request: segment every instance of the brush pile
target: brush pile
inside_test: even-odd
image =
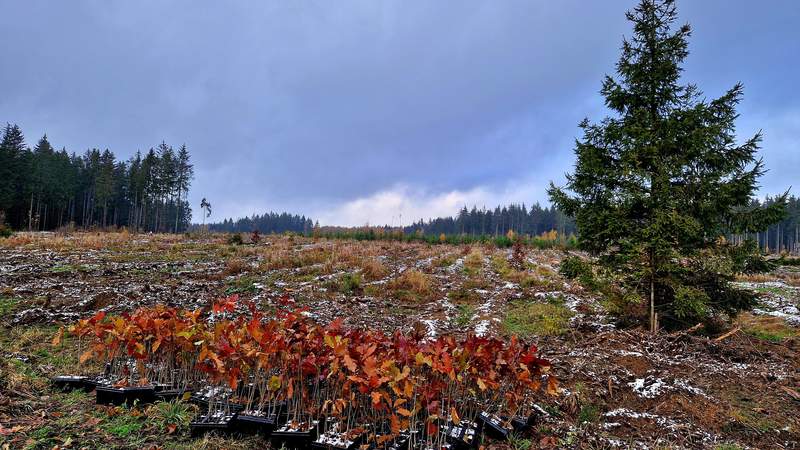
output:
[[[106,372],[91,380],[97,387],[98,401],[118,403],[139,399],[186,397],[202,405],[202,413],[192,425],[196,432],[215,429],[263,434],[288,447],[348,448],[411,448],[474,447],[483,432],[501,438],[531,425],[535,399],[542,391],[555,392],[556,380],[548,375],[550,363],[538,357],[536,347],[513,338],[507,341],[472,335],[460,340],[448,335],[433,340],[397,332],[390,336],[377,331],[345,328],[340,319],[323,326],[306,317],[301,309],[282,308],[267,318],[252,305],[241,305],[236,295],[216,302],[209,313],[157,306],[111,317],[102,312],[69,328],[83,346],[81,362],[94,358],[105,363]]]

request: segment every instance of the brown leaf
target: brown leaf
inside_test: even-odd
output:
[[[62,341],[64,334],[65,330],[63,326],[61,326],[51,342],[52,346],[58,346]]]
[[[167,434],[174,434],[177,429],[177,425],[175,424],[168,424],[166,428],[167,428]]]

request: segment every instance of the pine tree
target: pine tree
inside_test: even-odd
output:
[[[687,24],[671,30],[677,16],[674,2],[670,0],[643,0],[627,16],[634,29],[632,40],[623,40],[621,57],[616,67],[618,78],[606,77],[601,90],[607,107],[616,114],[595,124],[585,119],[580,125],[585,135],[576,144],[577,161],[574,173],[568,175],[566,190],[551,185],[549,193],[553,202],[559,209],[576,218],[583,248],[601,256],[601,262],[630,276],[629,281],[649,303],[651,329],[657,329],[658,314],[671,324],[676,325],[708,317],[719,311],[730,313],[749,304],[752,299],[743,293],[732,290],[710,264],[707,251],[719,250],[718,237],[733,229],[755,231],[780,217],[783,199],[768,210],[746,208],[757,187],[757,180],[764,172],[763,163],[757,156],[761,135],[757,134],[741,143],[736,142],[735,131],[736,107],[742,97],[742,86],[738,84],[716,100],[706,101],[694,84],[680,84],[681,64],[687,56],[690,28]]]
[[[13,224],[13,212],[14,207],[19,200],[18,195],[19,189],[22,181],[21,177],[23,173],[23,158],[26,151],[23,134],[18,126],[7,124],[4,131],[2,141],[0,144],[0,210],[6,214],[6,219]]]

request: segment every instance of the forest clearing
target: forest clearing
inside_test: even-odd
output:
[[[199,412],[189,401],[122,406],[96,406],[94,393],[57,391],[50,378],[98,368],[91,361],[81,367],[76,339],[68,334],[53,346],[59,327],[94,316],[99,310],[115,315],[160,303],[179,308],[210,310],[216,300],[236,295],[242,304],[252,301],[260,311],[268,312],[289,300],[314,321],[326,326],[339,317],[347,327],[420,335],[425,339],[473,334],[506,338],[513,334],[538,347],[540,357],[550,361],[558,392],[536,395],[537,422],[533,429],[506,442],[487,438],[481,443],[488,448],[647,448],[794,448],[800,438],[798,415],[800,380],[800,271],[797,266],[780,266],[768,274],[741,278],[736,282],[759,293],[759,304],[753,311],[741,313],[727,329],[710,332],[701,328],[652,335],[642,329],[619,327],[613,305],[593,288],[562,276],[559,268],[568,254],[563,250],[330,239],[270,234],[253,244],[230,244],[228,235],[205,236],[113,233],[19,233],[0,242],[0,340],[4,357],[0,380],[0,445],[12,448],[93,448],[111,446],[130,448],[248,448],[267,444],[259,438],[213,434],[191,438],[189,424]]]

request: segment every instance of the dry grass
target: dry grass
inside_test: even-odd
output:
[[[381,279],[387,275],[388,271],[381,261],[373,257],[365,257],[360,259],[359,265],[365,278],[370,281],[378,280]]]
[[[778,317],[762,315],[756,315],[746,312],[738,315],[736,321],[736,325],[740,327],[744,332],[757,338],[772,342],[780,342],[786,339],[800,336],[797,330],[787,325],[783,319]]]
[[[249,265],[245,259],[239,258],[232,258],[228,260],[227,259],[224,271],[225,275],[237,275],[245,272],[249,269]]]
[[[410,269],[405,271],[398,277],[389,282],[388,287],[401,297],[406,297],[405,293],[412,293],[418,298],[429,298],[433,292],[433,278],[426,274],[415,269]]]

